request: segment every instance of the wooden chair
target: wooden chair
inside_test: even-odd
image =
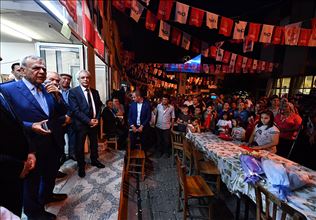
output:
[[[186,165],[188,159],[189,165],[189,174],[190,176],[192,171],[193,165],[193,157],[191,144],[186,137],[185,139],[184,137],[183,142],[183,164]]]
[[[117,136],[111,137],[106,137],[105,135],[106,139],[106,143],[109,144],[114,144],[115,148],[116,151],[118,148],[118,137]]]
[[[141,149],[141,144],[137,144],[137,146],[140,148],[138,149],[133,149],[133,151],[130,147],[130,143],[128,146],[127,153],[127,166],[126,171],[127,169],[127,174],[130,173],[132,173],[141,174],[142,180],[144,180],[145,174],[145,154],[144,150]],[[141,168],[141,172],[136,170],[139,168]]]
[[[221,179],[220,177],[220,173],[217,167],[213,161],[209,160],[205,161],[202,153],[195,148],[193,148],[192,151],[193,155],[194,165],[195,174],[197,175],[204,174],[208,175],[212,175],[216,176],[216,189],[218,195],[220,192],[220,183]]]
[[[257,204],[256,213],[256,220],[276,220],[277,218],[277,213],[280,213],[281,217],[281,220],[285,220],[287,215],[292,216],[292,220],[306,220],[306,217],[296,210],[278,198],[267,190],[261,185],[260,184],[256,184],[255,188],[256,196],[256,206]],[[265,210],[263,209],[263,205],[264,203],[262,194],[264,195],[265,205]],[[271,207],[272,205],[272,213],[270,213]]]
[[[172,163],[174,164],[175,153],[177,150],[177,152],[181,151],[183,154],[183,134],[181,132],[171,131],[171,135],[172,139],[171,137],[172,145]],[[177,155],[179,155],[178,152]]]
[[[210,202],[211,198],[215,195],[214,194],[209,187],[205,181],[201,176],[186,176],[186,167],[182,165],[181,161],[177,155],[176,159],[179,187],[178,210],[180,210],[180,208],[182,200],[183,200],[183,220],[187,219],[189,213],[189,208],[191,207],[204,208],[208,208],[208,219],[211,219],[212,215],[212,208]],[[197,205],[193,206],[188,203],[189,199],[199,199],[199,201],[204,198],[208,200],[208,204],[203,206],[204,205]],[[192,219],[193,216],[189,215]]]

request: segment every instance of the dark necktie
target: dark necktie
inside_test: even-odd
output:
[[[89,89],[86,89],[88,101],[89,107],[89,114],[90,118],[93,118],[93,111],[92,102],[90,94]]]

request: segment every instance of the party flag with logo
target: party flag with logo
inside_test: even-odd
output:
[[[225,51],[223,57],[222,62],[225,63],[229,63],[231,54],[231,52],[227,51]]]
[[[133,1],[131,9],[130,16],[137,22],[138,22],[144,9],[144,7],[141,3],[137,1]]]
[[[191,11],[191,13],[189,21],[189,24],[197,27],[201,27],[203,21],[204,15],[204,11],[197,8],[193,8],[192,6]]]
[[[186,23],[188,15],[189,7],[188,5],[178,2],[176,2],[175,20],[175,21],[183,24],[185,24]]]
[[[222,61],[224,53],[224,50],[220,48],[217,49],[216,61],[220,61],[218,62]]]
[[[274,30],[272,41],[272,44],[277,44],[275,45],[282,44],[280,45],[284,44],[284,27],[278,26],[276,26]]]
[[[274,26],[272,25],[268,25],[264,24],[262,28],[262,33],[261,31],[260,39],[259,41],[263,43],[269,43],[271,42]]]
[[[190,46],[191,39],[191,35],[187,34],[188,33],[183,32],[182,39],[181,47],[182,47],[187,50],[189,50]]]
[[[233,24],[233,20],[229,18],[223,17],[222,15],[221,20],[219,31],[219,34],[221,34],[228,37],[231,35]]]
[[[211,29],[217,29],[218,27],[218,15],[213,13],[207,12],[206,13],[206,26]]]
[[[160,0],[157,14],[157,18],[160,20],[169,20],[170,18],[171,11],[174,1],[172,0],[167,0],[169,1],[164,0]]]
[[[307,29],[301,28],[300,35],[297,45],[300,46],[308,46],[308,44],[311,34],[312,30],[311,29]]]
[[[162,20],[160,20],[160,23],[159,36],[160,37],[165,40],[169,40],[170,30],[170,25]]]
[[[236,21],[235,24],[233,36],[233,39],[240,40],[244,39],[244,35],[247,24],[248,23],[244,21],[240,21],[237,23]]]
[[[298,40],[299,38],[301,26],[301,22],[297,22],[297,23],[290,24],[285,26],[285,45],[297,45]]]
[[[259,37],[260,32],[261,24],[254,23],[250,23],[249,26],[248,35],[247,35],[249,39],[250,39],[255,42],[257,42]]]

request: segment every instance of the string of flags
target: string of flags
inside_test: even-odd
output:
[[[202,72],[207,73],[240,73],[273,72],[273,68],[278,66],[279,64],[268,61],[254,59],[225,50],[220,48],[222,44],[211,46],[206,42],[202,41],[179,29],[172,26],[163,20],[163,18],[168,18],[170,15],[173,1],[160,1],[160,3],[157,16],[144,7],[139,1],[135,0],[129,5],[131,9],[130,17],[138,22],[142,13],[146,10],[146,17],[145,28],[151,31],[155,31],[158,22],[159,20],[159,27],[158,36],[164,40],[169,41],[173,44],[181,47],[187,50],[190,50],[196,53],[200,53],[205,57],[210,57],[223,64],[210,64],[212,65],[203,64]],[[254,32],[258,31],[258,26],[250,25]],[[113,5],[118,9],[118,3],[121,1],[113,1]],[[168,10],[162,10],[160,4],[164,4]],[[191,22],[196,22],[195,25],[200,25],[200,22],[195,19]],[[252,39],[259,39],[259,35],[252,36]],[[253,43],[249,45],[245,48],[253,47]],[[240,26],[245,26],[245,23],[241,23]],[[240,33],[240,37],[244,36]],[[185,8],[184,12],[187,12]],[[225,31],[223,28],[223,34]],[[270,27],[265,27],[266,29]]]

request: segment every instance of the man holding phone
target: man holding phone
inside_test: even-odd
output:
[[[98,137],[97,139],[99,121],[101,112],[102,103],[98,91],[90,87],[90,83],[91,75],[89,71],[85,70],[80,70],[77,75],[77,78],[80,84],[80,85],[70,90],[68,98],[69,100],[69,105],[72,112],[72,117],[76,133],[76,157],[78,165],[78,174],[81,178],[85,177],[85,169],[84,146],[87,135],[89,137],[90,145],[90,151],[91,165],[100,168],[106,167],[98,161]]]

